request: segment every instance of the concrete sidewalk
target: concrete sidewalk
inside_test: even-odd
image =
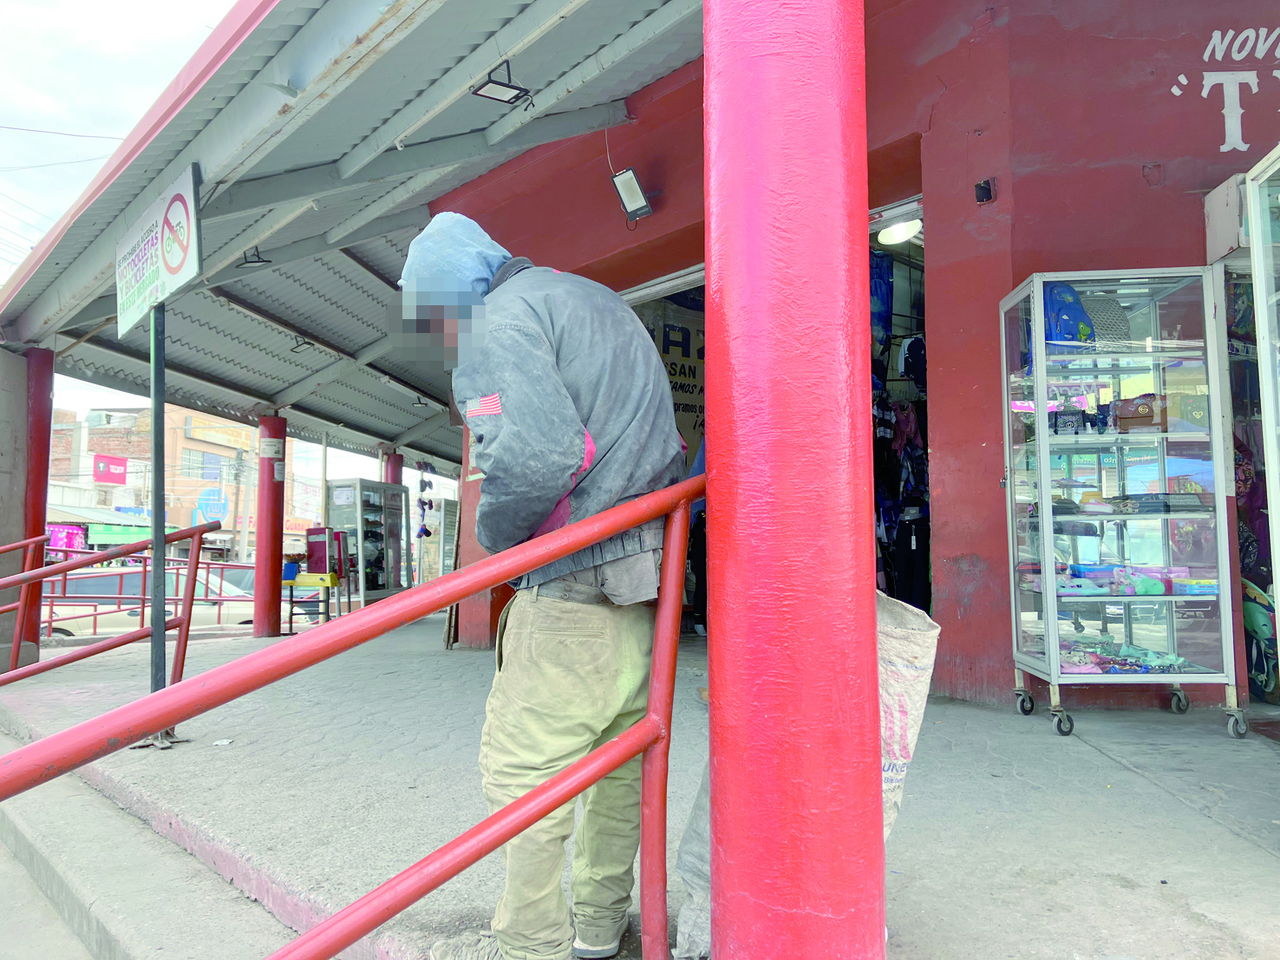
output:
[[[890,956],[897,960],[989,960],[993,958],[1236,958],[1280,960],[1280,745],[1259,737],[1231,741],[1219,711],[1197,710],[1188,714],[1075,711],[1076,737],[1056,737],[1045,717],[936,700],[930,706],[888,854]],[[193,741],[168,751],[121,751],[81,771],[87,781],[208,864],[294,929],[303,929],[349,903],[484,817],[476,755],[493,661],[489,653],[441,649],[442,618],[437,615],[184,724],[179,732]],[[146,693],[146,646],[122,649],[0,690],[0,725],[22,740],[56,731]],[[487,923],[502,882],[496,855],[455,879],[349,952],[352,957],[421,958],[433,939]],[[680,901],[673,854],[706,757],[706,710],[696,693],[705,683],[705,644],[685,643],[681,648],[672,754],[669,855],[673,917]],[[192,643],[188,677],[261,646],[265,641],[244,638]],[[639,957],[638,937],[625,940],[623,957]],[[132,894],[120,890],[121,910]]]

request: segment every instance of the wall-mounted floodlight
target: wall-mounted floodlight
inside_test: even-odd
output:
[[[634,221],[649,215],[653,212],[645,192],[640,184],[633,168],[628,168],[612,175],[612,181],[627,217],[628,221]]]
[[[530,96],[530,91],[513,82],[509,61],[504,61],[489,72],[486,82],[472,92],[475,95],[498,102],[510,105]],[[506,80],[495,79],[494,74],[505,67]]]

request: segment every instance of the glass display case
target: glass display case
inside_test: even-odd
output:
[[[326,491],[328,521],[333,530],[345,532],[356,564],[350,583],[351,596],[363,606],[412,586],[407,563],[412,554],[408,526],[408,490],[406,486],[359,479],[328,481]]]
[[[1253,282],[1253,294],[1259,390],[1267,505],[1280,504],[1280,469],[1271,466],[1280,463],[1280,370],[1280,326],[1276,317],[1280,311],[1280,264],[1275,253],[1280,239],[1280,146],[1276,146],[1246,177],[1246,189]],[[1267,512],[1271,545],[1280,544],[1280,509]]]
[[[1050,715],[1057,733],[1069,736],[1075,723],[1061,706],[1061,684],[1168,684],[1173,711],[1187,711],[1186,683],[1225,685],[1230,733],[1244,737],[1247,727],[1235,699],[1228,527],[1225,521],[1226,461],[1219,372],[1221,346],[1212,315],[1209,267],[1192,269],[1035,274],[1001,303],[1006,476],[1017,708],[1026,715],[1036,708],[1025,675],[1038,676],[1050,685]]]

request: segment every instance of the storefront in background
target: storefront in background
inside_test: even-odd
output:
[[[922,282],[928,291],[928,376],[922,403],[927,426],[930,603],[943,630],[933,689],[942,694],[1007,704],[1013,686],[1010,542],[1008,532],[999,303],[1031,274],[1083,270],[1114,271],[1206,266],[1204,195],[1229,177],[1246,171],[1280,139],[1280,59],[1272,8],[1256,0],[1221,8],[1180,0],[1158,5],[1053,6],[1029,1],[996,5],[958,0],[870,0],[867,5],[868,201],[873,209],[923,197]],[[704,259],[702,63],[696,60],[628,98],[633,123],[608,134],[613,165],[632,167],[652,199],[653,214],[628,225],[613,191],[602,133],[534,150],[437,200],[432,207],[471,214],[513,253],[626,290],[697,267]],[[1097,704],[1168,706],[1166,686],[1131,684],[1122,691],[1083,689],[1076,698]],[[463,642],[488,643],[489,605],[473,600],[475,616],[463,618]],[[474,506],[475,484],[464,484],[463,563],[479,555],[464,513]],[[833,309],[822,289],[798,289],[795,296],[818,312]],[[822,467],[797,448],[793,468],[822,483]],[[841,429],[824,418],[821,398],[814,397],[814,429]],[[1232,626],[1236,658],[1243,659],[1239,616]],[[1236,509],[1234,490],[1227,490],[1227,527]],[[1238,567],[1221,573],[1228,586],[1239,579]],[[1221,703],[1221,688],[1200,695]]]

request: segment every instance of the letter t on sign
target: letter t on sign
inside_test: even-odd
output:
[[[1258,80],[1256,71],[1232,71],[1228,72],[1205,72],[1203,76],[1202,98],[1207,98],[1211,89],[1220,84],[1223,89],[1224,106],[1222,111],[1225,123],[1224,143],[1220,147],[1220,152],[1228,152],[1234,150],[1247,151],[1250,145],[1243,141],[1241,117],[1243,112],[1240,97],[1240,86],[1247,83],[1255,95],[1258,91]]]

